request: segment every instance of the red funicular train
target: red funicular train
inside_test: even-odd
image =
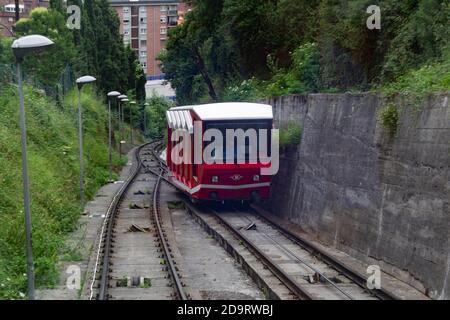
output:
[[[249,103],[218,103],[171,108],[167,113],[168,131],[168,139],[166,155],[166,161],[171,175],[170,179],[181,190],[190,196],[191,200],[211,200],[215,201],[236,200],[248,200],[257,201],[268,198],[271,184],[271,175],[261,175],[261,169],[271,167],[270,156],[271,131],[273,124],[273,116],[272,107],[268,105]],[[267,142],[268,145],[261,154],[262,143]],[[235,132],[231,139],[227,139],[227,134]],[[182,144],[184,149],[179,150]],[[264,159],[262,154],[267,155]]]

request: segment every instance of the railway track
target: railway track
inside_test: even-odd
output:
[[[235,208],[233,212],[214,212],[215,216],[233,232],[240,235],[248,244],[252,243],[253,247],[262,255],[266,251],[273,257],[270,263],[280,269],[277,274],[283,271],[289,275],[296,282],[295,292],[301,291],[299,299],[302,295],[308,299],[329,299],[370,300],[374,299],[389,300],[398,299],[395,296],[383,290],[369,290],[366,285],[366,279],[316,247],[311,243],[293,234],[264,218],[255,211]]]
[[[251,208],[238,208],[234,205],[230,211],[222,208],[218,210],[209,208],[210,214],[238,240],[240,245],[244,244],[255,257],[285,286],[292,296],[298,299],[314,300],[318,299],[377,300],[397,300],[397,296],[383,289],[368,289],[366,285],[367,278],[351,269],[307,240],[298,236],[278,225],[255,207]],[[201,216],[199,208],[185,199],[185,204],[190,212],[210,233],[214,233],[223,245],[236,256],[237,251],[230,249],[231,244],[227,241],[227,237],[219,233],[210,221]],[[162,173],[161,178],[173,186],[167,178],[167,170],[156,154]],[[264,279],[256,275],[256,271],[252,270],[252,274],[258,283],[264,283]],[[273,290],[272,297],[283,298]],[[266,291],[269,290],[267,283],[262,285]],[[245,264],[247,271],[251,268],[250,264]]]
[[[366,279],[311,243],[276,224],[256,208],[247,208],[234,206],[228,209],[207,207],[206,211],[184,199],[187,209],[208,232],[214,233],[216,237],[227,250],[239,256],[239,260],[249,274],[267,294],[268,298],[312,300],[321,299],[374,300],[378,299],[385,300],[398,299],[396,296],[384,290],[369,290],[366,286]],[[156,252],[162,251],[172,293],[167,297],[184,300],[189,298],[184,289],[175,262],[172,257],[159,212],[159,188],[163,181],[172,185],[167,176],[167,170],[157,155],[162,143],[156,142],[142,147],[136,152],[136,167],[112,203],[105,222],[109,221],[103,233],[103,255],[99,285],[98,299],[111,299],[130,298],[128,293],[124,294],[124,289],[117,290],[118,277],[115,273],[115,261],[111,264],[112,253],[115,254],[114,245],[119,239],[114,239],[115,227],[121,221],[116,219],[120,214],[120,205],[134,182],[143,174],[149,174],[156,178],[153,183],[151,217],[154,235],[158,239],[156,243]],[[145,285],[145,277],[127,276],[127,286]],[[270,276],[258,274],[258,264],[262,265],[262,269],[270,271]],[[253,258],[238,248],[230,249],[230,247],[245,246]],[[276,277],[275,285],[282,288],[271,289],[274,282],[271,278]],[[142,293],[137,292],[140,298],[147,299]],[[232,243],[232,238],[238,241],[238,245]],[[162,258],[157,255],[154,259]],[[217,222],[212,222],[211,217]]]
[[[136,148],[130,176],[122,185],[109,206],[101,231],[94,268],[94,274],[90,287],[90,293],[89,298],[102,300],[113,299],[178,299],[185,300],[189,298],[178,273],[178,269],[172,255],[170,246],[160,212],[159,193],[162,178],[159,161],[155,157],[155,150],[161,147],[161,142],[157,141]]]
[[[278,286],[284,286],[295,299],[310,300],[384,300],[398,299],[394,295],[383,290],[369,290],[366,286],[366,279],[330,256],[316,248],[306,240],[300,239],[262,217],[252,209],[246,208],[209,208],[205,210],[191,204],[186,201],[186,205],[191,213],[203,226],[208,232],[214,235],[225,248],[236,256],[236,252],[240,251],[242,246],[249,250],[254,257],[279,280],[272,292],[275,297],[281,299],[289,299]],[[230,246],[234,246],[232,238],[238,239],[238,247],[230,250]],[[257,267],[253,266],[252,275],[256,272]],[[248,254],[243,253],[242,255],[249,259]],[[265,284],[272,282],[269,278]],[[261,278],[256,281],[261,284]]]
[[[362,288],[366,288],[370,293],[372,295],[380,300],[401,300],[398,296],[391,292],[382,288],[378,289],[376,288],[371,290],[367,289],[367,275],[363,275],[356,271],[351,269],[337,259],[320,248],[316,245],[275,222],[262,208],[252,205],[250,211],[256,221],[260,221],[274,228],[284,236],[303,249],[307,251],[312,255],[344,276],[349,279]]]

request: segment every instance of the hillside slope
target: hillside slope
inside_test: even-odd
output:
[[[25,101],[27,118],[30,186],[33,233],[33,248],[37,286],[52,286],[58,279],[56,264],[59,255],[66,249],[62,247],[64,235],[72,229],[80,214],[79,202],[77,110],[77,103],[75,92],[70,93],[66,98],[63,106],[59,106],[40,92],[28,87],[25,90]],[[26,277],[24,219],[23,209],[19,117],[17,86],[6,86],[0,92],[0,272],[0,298],[21,298],[26,294]],[[90,199],[97,189],[108,181],[107,113],[104,103],[87,86],[82,97],[85,131],[85,171],[86,195]],[[118,154],[114,153],[114,164],[117,169],[120,164]]]

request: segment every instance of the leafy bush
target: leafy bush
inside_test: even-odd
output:
[[[401,93],[412,96],[413,99],[419,98],[431,92],[444,92],[450,90],[450,46],[448,46],[442,58],[431,63],[427,64],[416,70],[411,70],[404,75],[399,77],[391,83],[386,84],[380,88],[382,92],[389,96],[391,96],[397,93]]]
[[[283,148],[300,144],[301,140],[302,133],[302,129],[301,126],[294,122],[290,122],[286,125],[281,127],[279,131],[279,139],[280,147]]]
[[[385,108],[381,110],[380,115],[380,119],[384,127],[388,132],[388,133],[391,138],[394,137],[397,131],[398,127],[399,115],[397,107],[393,104],[388,104]]]
[[[161,137],[165,135],[166,129],[166,111],[172,107],[173,103],[169,102],[168,100],[161,96],[154,95],[149,99],[146,100],[149,105],[145,110],[147,114],[147,125],[149,137],[153,139]]]
[[[316,92],[321,89],[320,74],[319,54],[317,45],[314,43],[305,43],[297,48],[291,55],[293,63],[289,69],[278,68],[278,64],[272,56],[269,56],[268,61],[268,65],[273,75],[272,79],[262,83],[264,88],[263,91],[265,97],[279,96],[291,94],[302,94],[312,92]]]
[[[253,79],[245,80],[238,84],[226,88],[222,97],[222,101],[227,102],[254,102],[263,96],[262,95],[254,78]]]

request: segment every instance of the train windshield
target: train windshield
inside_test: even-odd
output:
[[[258,162],[258,155],[260,151],[265,151],[262,153],[270,157],[271,143],[271,138],[272,120],[249,120],[247,121],[214,121],[204,123],[204,128],[206,133],[209,129],[215,129],[221,132],[223,146],[222,155],[214,150],[211,153],[211,158],[217,161],[223,160],[224,163],[231,160],[235,163],[241,163],[245,161],[245,163],[254,163]],[[215,137],[208,141],[204,141],[204,149],[215,141]],[[227,130],[234,133],[234,139],[227,140]],[[242,153],[239,152],[238,146],[242,146],[243,144]],[[232,144],[232,147],[227,148],[227,144]],[[262,135],[266,137],[266,139],[261,139]],[[235,150],[227,153],[227,149],[231,150]]]

